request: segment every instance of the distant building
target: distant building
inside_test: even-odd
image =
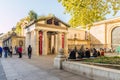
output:
[[[13,29],[12,30],[8,32],[1,37],[2,41],[2,46],[5,47],[3,46],[8,46],[8,47],[12,46],[14,52],[15,50],[15,46],[18,46],[16,47],[22,46],[23,50],[23,53],[25,53],[25,49],[24,51],[25,47],[25,37],[24,36],[20,36],[15,33]]]
[[[91,47],[101,48],[105,48],[116,49],[120,44],[120,17],[118,17],[116,18],[110,19],[101,21],[94,23],[90,30],[90,34],[92,35],[90,35],[91,39]]]
[[[0,44],[1,48],[3,45],[3,41],[2,37],[3,33],[1,33],[0,36]]]

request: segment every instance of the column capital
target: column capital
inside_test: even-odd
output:
[[[62,32],[57,32],[58,34],[62,34]]]
[[[30,32],[25,33],[28,34],[32,32]]]
[[[42,30],[42,32],[49,32],[46,30]]]
[[[70,32],[63,32],[64,34],[68,34]]]
[[[36,31],[38,31],[38,29],[33,29]]]

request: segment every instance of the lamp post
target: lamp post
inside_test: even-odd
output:
[[[12,35],[14,35],[15,37],[16,33],[15,32],[16,28],[14,26],[12,29]]]
[[[74,34],[74,43],[75,49],[74,47],[75,51],[77,51],[76,42],[76,34]]]

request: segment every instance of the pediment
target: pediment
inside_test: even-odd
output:
[[[44,24],[49,25],[53,25],[57,27],[66,27],[64,28],[70,27],[68,24],[62,21],[61,20],[54,16],[50,17],[46,17],[38,19],[37,24]]]

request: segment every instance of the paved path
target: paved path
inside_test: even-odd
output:
[[[27,56],[23,56],[22,60],[21,58],[20,60],[17,56],[13,56],[13,58],[2,58],[1,61],[4,71],[3,74],[5,71],[6,77],[4,79],[0,79],[1,80],[6,80],[7,77],[7,80],[91,80],[83,76],[81,76],[67,72],[63,70],[59,70],[54,68],[53,66],[53,62],[54,56],[39,56],[41,57],[35,56],[31,58],[33,59],[28,59]]]
[[[5,73],[3,69],[3,67],[1,63],[1,60],[0,62],[0,80],[7,80]]]
[[[55,55],[50,55],[48,56],[39,56],[39,57],[37,56],[33,56],[32,59],[29,60],[27,57],[23,59],[25,60],[23,61],[27,61],[26,62],[35,66],[47,72],[52,75],[57,77],[61,80],[91,80],[89,79],[84,76],[82,76],[68,72],[63,70],[59,70],[54,68],[53,64],[54,60],[53,62]]]

